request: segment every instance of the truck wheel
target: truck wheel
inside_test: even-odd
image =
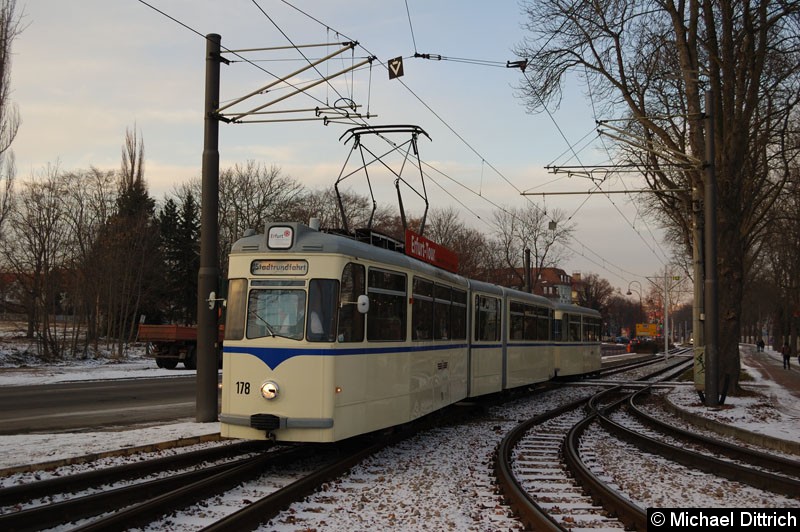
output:
[[[188,346],[187,351],[186,357],[184,360],[184,365],[186,369],[192,369],[192,370],[196,369],[196,346]]]
[[[157,363],[158,367],[166,369],[174,369],[177,365],[179,361],[175,358],[158,358]]]

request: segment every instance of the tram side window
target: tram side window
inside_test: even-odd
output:
[[[563,340],[562,334],[562,319],[552,319],[553,329],[553,337],[552,335],[553,340],[559,341]]]
[[[519,302],[511,302],[510,307],[510,327],[509,340],[531,340],[538,341],[550,339],[550,324],[552,312],[548,309],[532,305]]]
[[[340,342],[362,342],[364,338],[364,314],[358,313],[356,302],[359,296],[365,294],[365,266],[353,263],[348,263],[343,270],[339,298],[339,309],[337,337]]]
[[[306,337],[309,342],[332,342],[335,338],[334,332],[336,328],[336,314],[335,310],[338,299],[338,280],[330,279],[314,279],[309,282],[308,318],[306,322]]]
[[[530,305],[525,305],[524,330],[524,338],[527,340],[536,340],[537,328],[537,321],[536,308]]]
[[[412,323],[412,340],[428,340],[432,338],[432,334],[431,327],[433,323],[433,282],[420,278],[414,278],[413,284]]]
[[[450,338],[451,331],[450,316],[451,294],[451,288],[437,284],[435,287],[435,300],[434,317],[435,321],[434,332],[434,338],[438,340],[446,340]]]
[[[549,334],[550,328],[550,324],[552,317],[552,311],[549,309],[537,307],[536,311],[537,315],[537,340],[550,340]]]
[[[403,341],[406,337],[406,316],[407,302],[406,276],[403,274],[374,268],[370,268],[368,274],[368,294],[370,298],[370,309],[367,321],[367,341]]]
[[[577,342],[581,341],[581,315],[575,315],[569,314],[569,335],[568,340],[572,342]]]
[[[451,321],[451,338],[455,339],[466,340],[467,296],[466,292],[458,289],[452,289]]]
[[[477,295],[475,307],[475,337],[476,341],[498,341],[500,338],[500,300],[496,298]]]
[[[247,283],[247,279],[231,279],[229,282],[226,309],[225,336],[225,340],[240,340],[244,337],[245,321]]]
[[[585,340],[591,342],[596,342],[600,341],[601,324],[601,320],[594,318],[588,317],[584,319],[584,332]]]
[[[524,339],[524,306],[522,303],[514,302],[510,302],[510,316],[509,325],[510,329],[509,336],[509,340],[520,340]]]

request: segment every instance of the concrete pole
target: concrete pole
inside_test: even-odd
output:
[[[524,249],[524,265],[525,271],[524,280],[525,284],[524,291],[529,293],[533,293],[532,286],[532,282],[531,259],[531,254],[530,249]]]
[[[202,159],[201,238],[200,265],[198,277],[197,340],[196,422],[215,422],[218,417],[218,368],[217,353],[218,331],[216,304],[208,302],[218,297],[218,194],[219,172],[219,121],[215,112],[219,108],[221,35],[208,33],[206,52],[205,113],[204,124],[204,147]]]
[[[669,345],[669,319],[668,315],[669,303],[668,268],[665,264],[664,283],[664,334],[665,348],[664,357],[666,362],[668,357]]]
[[[705,337],[705,396],[706,406],[715,407],[719,405],[719,361],[718,350],[719,334],[718,311],[717,276],[717,224],[716,219],[717,209],[715,159],[715,135],[714,120],[715,106],[712,91],[707,91],[705,94],[706,134],[706,177],[704,197],[704,207],[705,229],[704,233],[705,249],[704,309],[705,313],[704,327]]]

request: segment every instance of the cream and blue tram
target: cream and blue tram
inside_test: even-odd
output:
[[[600,367],[599,324],[599,312],[571,305],[559,305],[541,297],[479,281],[470,280],[392,250],[336,234],[321,232],[299,223],[268,224],[266,234],[248,234],[233,245],[229,260],[229,278],[223,362],[221,433],[223,437],[303,442],[331,442],[408,422],[468,397],[476,397],[547,380],[555,376],[593,372]]]
[[[555,376],[555,361],[553,344],[551,339],[554,315],[554,302],[543,297],[511,289],[503,289],[506,293],[504,310],[507,324],[505,388],[512,388],[549,380]]]
[[[561,303],[554,303],[553,337],[555,370],[558,376],[567,376],[591,374],[598,371],[601,366],[601,340],[602,322],[601,315],[598,311],[574,305]]]
[[[506,386],[505,346],[503,340],[503,310],[504,288],[480,281],[469,280],[471,310],[470,315],[469,376],[469,386],[468,395],[474,397],[502,391]]]
[[[464,278],[393,251],[334,234],[323,233],[297,222],[268,225],[266,234],[245,236],[234,244],[229,259],[229,280],[223,362],[221,433],[223,437],[306,442],[330,442],[408,422],[467,396],[468,380],[467,324],[468,282]]]

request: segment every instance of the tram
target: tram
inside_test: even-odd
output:
[[[309,223],[268,223],[263,234],[250,231],[233,245],[230,256],[223,362],[221,433],[223,437],[299,442],[332,442],[406,423],[459,401],[552,379],[556,376],[591,373],[600,369],[600,314],[594,310],[555,303],[543,297],[465,278],[425,260],[447,253],[419,236],[403,244],[368,231],[355,237],[320,230],[314,219]]]

